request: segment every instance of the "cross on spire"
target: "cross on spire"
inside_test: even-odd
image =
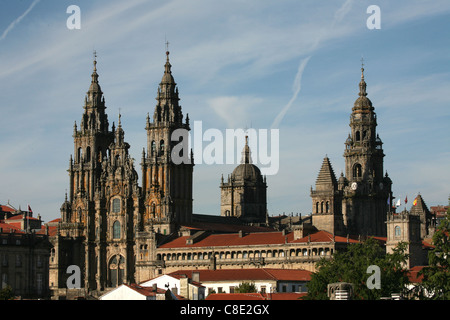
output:
[[[97,59],[97,53],[95,49],[93,52],[94,59],[94,63],[93,61],[94,65],[94,71],[98,70],[96,69]]]
[[[362,57],[360,61],[361,61],[361,79],[364,80],[364,58]]]

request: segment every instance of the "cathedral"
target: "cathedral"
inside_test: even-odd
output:
[[[366,236],[390,237],[387,229],[395,228],[392,204],[392,182],[384,170],[382,142],[377,132],[377,118],[367,94],[363,68],[359,85],[359,95],[354,104],[350,118],[350,133],[344,145],[345,172],[337,179],[328,156],[324,159],[315,184],[315,189],[311,188],[312,214],[308,216],[270,217],[267,211],[267,179],[253,162],[247,136],[241,162],[225,180],[222,176],[219,186],[221,192],[220,215],[201,215],[193,213],[193,184],[194,154],[175,149],[177,141],[173,141],[173,134],[177,129],[190,130],[189,117],[183,115],[177,85],[173,77],[168,50],[162,78],[157,91],[153,116],[146,119],[147,147],[142,151],[140,183],[133,159],[129,155],[130,146],[126,141],[119,114],[117,125],[109,123],[105,99],[98,80],[96,55],[94,59],[90,85],[85,97],[81,122],[74,124],[73,135],[74,150],[69,162],[69,186],[55,233],[50,236],[51,245],[49,284],[54,296],[67,296],[68,267],[75,265],[81,269],[80,287],[75,289],[87,293],[101,293],[125,283],[138,283],[156,276],[179,270],[242,268],[260,267],[314,270],[317,261]],[[186,160],[179,164],[174,160],[174,151]],[[388,243],[393,247],[399,238]],[[421,220],[430,221],[425,215]]]

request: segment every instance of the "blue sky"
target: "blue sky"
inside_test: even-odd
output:
[[[0,203],[24,207],[28,204],[47,221],[57,218],[68,184],[67,170],[73,149],[73,124],[80,121],[85,94],[90,84],[93,50],[97,50],[99,79],[106,101],[110,123],[117,121],[120,108],[123,129],[139,174],[142,148],[146,147],[145,120],[147,113],[153,113],[157,88],[162,76],[165,59],[165,41],[168,40],[173,74],[178,85],[184,114],[188,113],[191,121],[203,121],[203,128],[242,128],[269,129],[276,120],[280,135],[280,167],[278,173],[267,177],[269,214],[296,213],[308,214],[311,210],[310,187],[314,186],[323,158],[329,156],[337,177],[344,169],[344,144],[349,132],[349,116],[358,92],[361,62],[364,56],[367,90],[378,117],[378,132],[384,143],[385,158],[384,166],[393,181],[395,197],[413,199],[419,192],[429,206],[447,203],[450,192],[450,136],[449,132],[450,108],[450,2],[446,0],[424,1],[300,1],[296,0],[214,1],[145,1],[141,0],[119,1],[1,0],[0,6],[0,146],[2,153],[0,160]],[[230,174],[235,165],[203,165],[194,167],[194,209],[196,213],[220,214],[220,176]],[[81,10],[81,30],[69,30],[66,25],[68,5],[77,4]],[[369,30],[366,25],[368,5],[380,6],[381,29]]]

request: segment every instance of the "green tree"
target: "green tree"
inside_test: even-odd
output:
[[[235,288],[235,292],[238,293],[252,293],[257,292],[257,290],[255,284],[251,282],[243,282],[236,287]]]
[[[11,287],[9,286],[7,286],[1,290],[0,291],[0,300],[9,300],[13,299],[13,291]]]
[[[406,253],[406,243],[401,243],[390,254],[386,254],[384,249],[380,245],[378,241],[373,238],[369,238],[362,243],[350,244],[347,250],[336,252],[331,259],[323,259],[317,263],[317,267],[318,271],[312,274],[311,280],[308,284],[308,293],[305,299],[324,300],[328,300],[327,291],[327,285],[331,283],[340,282],[347,282],[353,284],[353,299],[360,299],[369,300],[378,299],[382,297],[390,297],[392,293],[402,293],[405,287],[409,282],[407,274],[407,270],[403,267],[408,257]],[[371,274],[366,272],[371,264],[380,267],[380,289],[375,288],[371,289],[367,286],[367,281]]]
[[[440,223],[432,239],[434,248],[428,253],[428,266],[422,269],[419,275],[423,275],[422,283],[417,288],[416,296],[420,299],[443,300],[450,300],[450,243],[449,239],[450,223],[450,205],[445,218]]]

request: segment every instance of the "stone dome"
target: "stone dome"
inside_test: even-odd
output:
[[[263,182],[263,178],[260,170],[256,165],[249,163],[241,163],[241,164],[237,166],[234,170],[232,174],[232,177],[235,182],[244,181],[246,181]]]
[[[246,142],[242,154],[241,164],[236,167],[232,173],[232,177],[235,182],[244,181],[252,181],[256,183],[263,182],[263,178],[260,169],[256,165],[252,164],[251,153],[250,149],[248,145],[248,137],[246,137]]]

